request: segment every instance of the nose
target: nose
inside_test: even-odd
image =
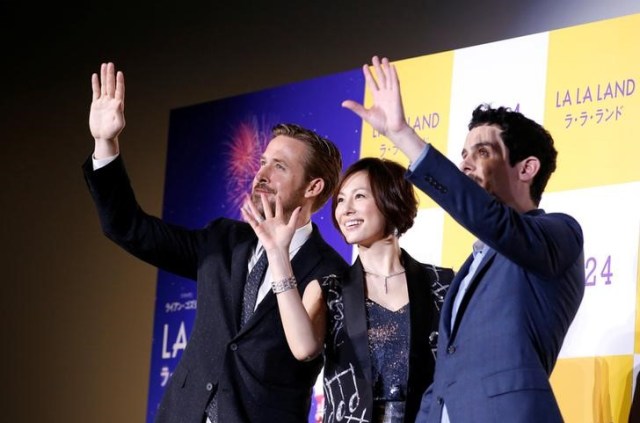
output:
[[[268,177],[269,173],[267,164],[266,165],[260,166],[254,178],[256,182],[266,182],[270,179]]]
[[[471,158],[471,155],[467,155],[467,156],[463,158],[459,165],[459,168],[463,173],[468,174],[472,172],[474,168],[473,162]]]
[[[335,216],[337,220],[341,216],[347,216],[354,213],[353,209],[351,206],[351,201],[345,198],[340,202],[337,204],[335,211]]]
[[[354,213],[353,206],[353,201],[352,203],[351,199],[345,198],[343,201],[343,211],[342,209],[343,214],[348,215],[350,215]]]

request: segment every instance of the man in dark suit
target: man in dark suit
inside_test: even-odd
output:
[[[375,80],[366,65],[363,69],[368,87],[373,93],[374,105],[368,109],[350,100],[343,103],[388,138],[407,155],[411,163],[407,177],[477,238],[473,253],[462,266],[452,282],[443,306],[439,329],[438,350],[434,382],[423,398],[417,422],[441,423],[502,422],[518,423],[561,422],[562,416],[548,379],[554,367],[566,333],[577,312],[584,293],[583,235],[579,224],[569,215],[558,213],[545,213],[538,205],[547,182],[556,165],[556,153],[551,135],[538,124],[519,113],[503,108],[494,109],[483,105],[474,110],[463,152],[459,170],[434,147],[424,143],[405,121],[397,75],[394,66],[374,56]]]
[[[84,165],[85,178],[96,205],[103,230],[108,237],[134,255],[157,267],[198,281],[198,304],[195,324],[186,349],[167,387],[156,416],[156,422],[305,422],[309,411],[312,387],[322,366],[321,357],[302,362],[295,359],[288,347],[280,319],[275,296],[270,289],[269,270],[253,230],[246,223],[223,218],[215,220],[202,229],[191,230],[168,224],[146,213],[138,206],[120,155],[118,137],[124,126],[124,76],[110,63],[101,65],[100,75],[92,75],[93,98],[90,115],[90,129],[96,143],[93,155]],[[290,254],[298,288],[302,293],[310,281],[344,271],[348,265],[322,238],[310,218],[330,197],[337,183],[341,169],[341,156],[334,144],[301,127],[281,124],[274,127],[273,136],[261,158],[260,168],[254,179],[251,196],[258,208],[262,209],[261,194],[273,205],[277,196],[287,216],[300,207]]]

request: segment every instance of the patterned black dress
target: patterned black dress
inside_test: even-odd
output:
[[[381,416],[398,414],[388,422],[413,422],[418,411],[422,395],[433,379],[439,312],[446,291],[454,275],[452,270],[419,263],[403,250],[401,260],[406,270],[409,304],[396,312],[392,312],[366,299],[364,293],[364,274],[359,258],[345,275],[332,275],[320,281],[327,307],[327,335],[325,341],[323,382],[325,405],[323,421],[327,423],[345,422],[356,423],[380,422]]]

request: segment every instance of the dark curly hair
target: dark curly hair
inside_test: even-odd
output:
[[[501,130],[500,135],[507,149],[509,164],[513,166],[520,161],[531,156],[537,157],[540,162],[540,168],[533,180],[530,190],[530,195],[533,201],[538,205],[550,177],[556,168],[557,152],[554,146],[554,141],[550,133],[539,124],[520,113],[504,107],[493,108],[487,104],[481,104],[473,111],[471,120],[468,126],[469,130],[482,125],[497,125]]]

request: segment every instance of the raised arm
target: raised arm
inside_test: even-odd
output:
[[[377,131],[388,138],[408,157],[411,162],[418,158],[425,146],[424,142],[406,122],[401,96],[400,85],[395,66],[389,63],[387,58],[380,59],[374,55],[372,62],[376,78],[372,76],[369,65],[364,64],[363,71],[367,88],[371,91],[374,102],[370,108],[366,108],[361,104],[351,100],[345,100],[341,105],[354,112],[373,127]]]
[[[107,237],[133,255],[164,270],[195,280],[197,276],[199,253],[211,233],[228,233],[225,223],[221,219],[207,230],[190,230],[174,225],[169,224],[154,216],[147,214],[138,203],[121,158],[111,160],[108,166],[102,162],[98,172],[93,160],[89,159],[83,165],[84,176],[97,209],[102,228]],[[124,109],[125,88],[123,72],[116,73],[114,63],[102,63],[99,74],[93,74],[91,78],[92,90],[92,99],[89,118],[89,128],[95,142],[93,158],[100,159],[113,157],[119,153],[118,137],[125,126]]]
[[[93,95],[90,111],[89,124],[91,133],[95,141],[94,158],[98,159],[113,156],[119,153],[118,136],[125,126],[124,107],[125,85],[122,71],[115,72],[115,67],[113,63],[102,63],[100,70],[100,75],[94,73],[91,78]]]
[[[321,352],[324,343],[326,316],[326,310],[319,282],[315,280],[306,285],[302,298],[294,285],[286,284],[275,289],[279,309],[285,333],[290,350],[297,359],[303,361],[313,359]],[[301,207],[295,209],[287,223],[283,216],[283,209],[279,197],[276,197],[275,213],[271,209],[264,193],[261,197],[265,217],[263,217],[248,197],[241,211],[243,217],[252,227],[264,247],[268,257],[270,273],[273,281],[277,282],[290,279],[294,277],[289,254],[289,247],[296,229],[296,223]]]

